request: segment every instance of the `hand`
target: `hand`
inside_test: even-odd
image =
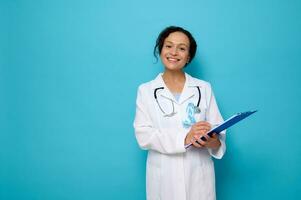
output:
[[[187,135],[185,139],[185,145],[192,143],[193,145],[194,146],[198,148],[204,147],[204,141],[197,139],[206,134],[211,128],[211,127],[210,123],[204,121],[200,121],[200,122],[195,123],[191,128]]]
[[[201,140],[197,140],[199,143],[208,148],[215,149],[219,148],[221,145],[220,141],[216,133],[214,133],[211,137],[207,135],[204,135],[204,136],[206,139],[206,141]]]
[[[185,145],[192,143],[193,146],[197,148],[200,148],[205,147],[214,149],[218,148],[221,144],[219,139],[217,135],[215,134],[212,135],[212,138],[205,134],[211,129],[211,127],[210,123],[203,121],[195,123],[193,126],[192,126],[185,139]],[[199,139],[202,136],[204,136],[206,140],[206,141]]]

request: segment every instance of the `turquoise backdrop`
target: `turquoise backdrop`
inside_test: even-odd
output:
[[[224,158],[216,161],[217,196],[219,200],[301,199],[301,132],[299,127],[301,111],[301,79],[301,0],[255,0],[251,1],[231,0],[154,0],[150,1],[128,0],[0,0],[0,186],[0,200],[75,200],[118,199],[138,200],[145,199],[145,166],[146,152],[140,150],[136,142],[132,125],[134,119],[136,92],[138,85],[154,78],[162,69],[160,62],[156,63],[152,53],[157,34],[165,27],[171,25],[183,26],[192,32],[198,42],[199,48],[195,59],[187,69],[192,75],[212,83],[223,117],[227,118],[237,112],[258,108],[258,113],[228,130],[227,152]]]

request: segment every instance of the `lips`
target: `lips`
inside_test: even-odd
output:
[[[167,60],[171,62],[176,62],[180,61],[180,59],[171,57],[167,57]]]

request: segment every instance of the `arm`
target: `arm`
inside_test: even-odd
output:
[[[186,151],[184,147],[184,142],[186,134],[177,132],[177,133],[173,132],[172,130],[168,129],[159,130],[158,128],[154,127],[154,124],[150,116],[150,110],[154,111],[154,108],[149,108],[147,104],[151,97],[147,96],[146,92],[147,88],[142,86],[140,86],[138,90],[137,98],[136,103],[136,114],[134,122],[135,135],[138,143],[141,148],[145,150],[154,150],[166,154],[171,154],[182,153]]]

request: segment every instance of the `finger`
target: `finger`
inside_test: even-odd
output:
[[[200,136],[199,135],[195,135],[192,137],[192,141],[197,144],[198,147],[202,147],[202,143],[198,140]]]
[[[211,128],[211,126],[207,125],[197,125],[193,128],[198,129],[205,129],[210,130]]]
[[[202,130],[207,132],[212,129],[208,126],[198,126],[194,128],[196,129],[194,130]]]
[[[207,135],[203,135],[204,138],[206,139],[204,140],[210,142],[211,138]]]
[[[201,146],[205,146],[206,143],[207,142],[199,138],[203,137],[201,136],[194,136],[195,139],[197,143],[201,145]]]
[[[192,130],[195,132],[199,132],[203,130],[203,128],[201,127],[194,127]]]
[[[201,140],[203,139],[199,139],[197,140],[198,144],[199,144],[203,147],[205,147],[207,145],[207,141]]]
[[[205,130],[201,130],[194,133],[196,134],[193,134],[198,136],[198,138],[204,135],[206,135],[207,132]]]
[[[203,127],[197,127],[193,129],[195,132],[201,132],[199,131],[207,133],[210,129],[211,128],[207,127],[201,126]]]
[[[199,126],[203,126],[210,127],[211,129],[211,124],[205,121],[200,121],[196,123],[193,125]]]
[[[202,135],[207,134],[209,130],[207,129],[203,129],[201,130],[202,134],[201,132]]]
[[[195,123],[197,124],[209,125],[208,124],[210,125],[210,123],[206,121],[199,121],[197,122]]]
[[[191,142],[194,147],[201,148],[202,147],[200,143],[193,139],[192,138]]]
[[[218,139],[218,135],[215,133],[213,133],[210,137],[214,139]]]

